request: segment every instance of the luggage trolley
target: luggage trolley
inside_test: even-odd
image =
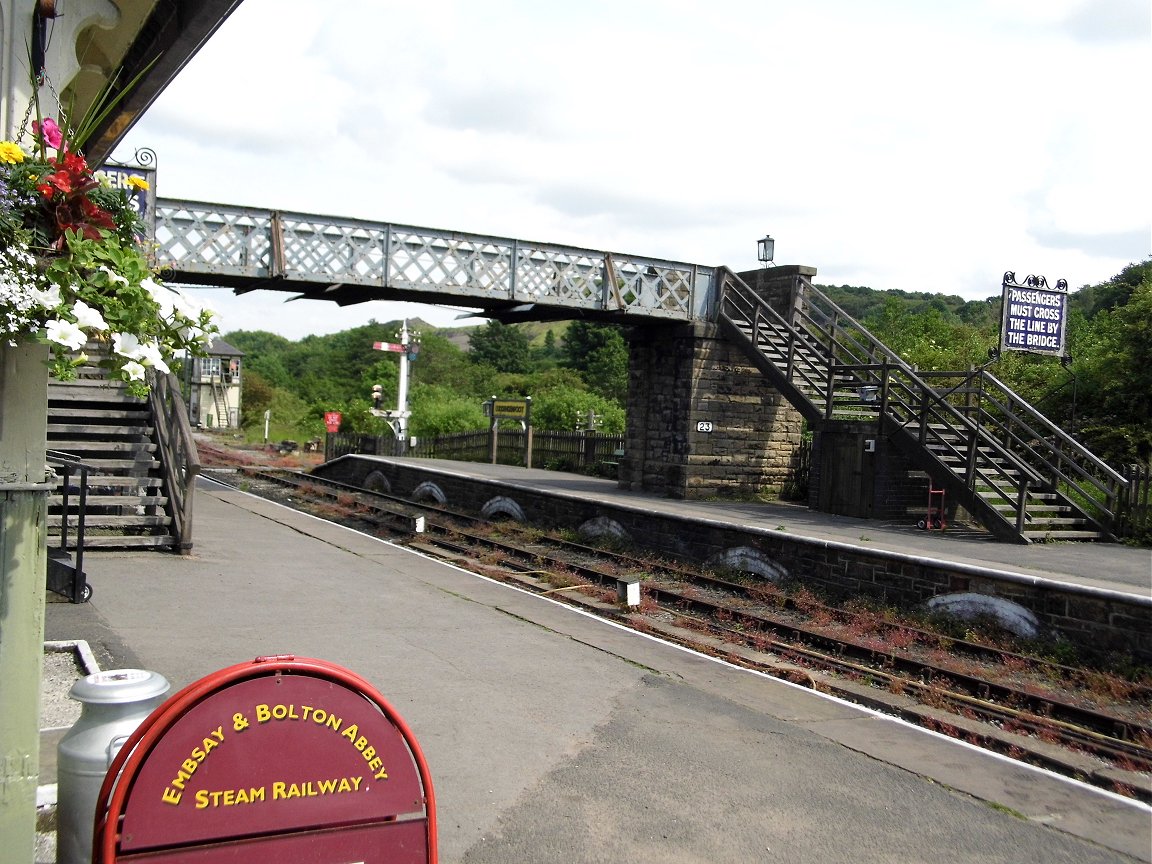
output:
[[[928,503],[926,516],[917,523],[918,528],[926,530],[943,530],[947,527],[945,512],[945,490],[934,488],[930,480],[928,492]]]

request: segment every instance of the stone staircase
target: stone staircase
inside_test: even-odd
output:
[[[815,429],[843,420],[875,424],[914,462],[1000,539],[1026,543],[1041,540],[1115,540],[1110,527],[1115,524],[1125,479],[982,368],[966,372],[918,373],[801,276],[786,316],[730,271],[722,271],[719,320],[730,336],[745,346],[750,358]]]
[[[130,396],[123,385],[100,377],[83,377],[67,382],[52,382],[49,387],[48,448],[77,457],[88,468],[84,544],[88,548],[142,548],[171,549],[175,545],[168,496],[161,470],[150,402]],[[68,509],[64,511],[63,488],[59,486],[49,501],[48,527],[50,536],[58,536],[65,517],[74,523],[80,506],[77,489],[70,490]]]
[[[82,366],[75,380],[49,384],[47,429],[48,447],[60,483],[50,499],[48,516],[49,546],[57,560],[74,552],[73,569],[79,571],[84,548],[149,549],[189,552],[192,545],[192,503],[200,464],[183,398],[174,375],[149,373],[150,396],[142,399],[131,396],[122,382],[111,380],[100,366]],[[71,599],[76,603],[84,586],[82,570]],[[102,346],[89,344],[88,356],[99,357]],[[66,570],[68,562],[56,561],[58,576]],[[77,531],[81,509],[84,517],[81,533]]]

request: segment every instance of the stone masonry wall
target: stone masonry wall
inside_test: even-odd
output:
[[[696,498],[751,495],[782,489],[798,455],[802,418],[748,359],[741,348],[725,339],[716,325],[705,324],[634,327],[630,342],[628,427],[621,485],[661,493],[673,497]]]
[[[1128,651],[1145,662],[1152,661],[1152,605],[1126,600],[1120,595],[968,565],[792,535],[783,532],[681,517],[647,509],[640,503],[607,501],[591,493],[537,490],[511,482],[461,474],[402,458],[347,456],[316,468],[314,474],[363,487],[370,475],[386,478],[391,493],[410,498],[422,484],[434,484],[450,508],[480,514],[499,500],[506,513],[512,502],[528,523],[549,528],[577,529],[592,518],[611,519],[641,548],[701,564],[732,549],[751,548],[786,572],[791,580],[816,587],[835,598],[863,596],[897,608],[912,609],[934,596],[959,592],[975,592],[1012,600],[1034,613],[1045,629],[1091,651]]]

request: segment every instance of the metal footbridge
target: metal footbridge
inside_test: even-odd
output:
[[[479,309],[505,320],[637,315],[686,321],[712,318],[715,308],[716,268],[654,258],[414,226],[265,209],[159,198],[154,212],[158,262],[167,280],[175,283],[229,287],[239,294],[254,290],[295,292],[300,298],[332,301],[342,306],[376,300],[457,305]]]
[[[909,366],[801,275],[786,310],[777,309],[726,268],[405,225],[160,198],[156,206],[155,239],[164,278],[179,283],[232,287],[234,291],[277,290],[344,305],[376,300],[462,305],[502,320],[539,320],[581,317],[639,321],[643,318],[717,323],[817,430],[842,420],[875,423],[922,469],[942,478],[952,494],[996,535],[1018,543],[1041,539],[1110,539],[1123,514],[1124,478],[984,370],[941,374],[952,380],[937,381]]]

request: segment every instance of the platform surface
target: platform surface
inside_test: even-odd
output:
[[[177,688],[221,668],[262,655],[289,654],[322,658],[348,667],[371,681],[408,722],[428,758],[439,804],[441,862],[803,862],[1059,862],[1152,861],[1152,809],[1028,768],[797,687],[680,649],[557,604],[266,501],[201,480],[196,495],[196,546],[191,557],[141,552],[91,552],[85,559],[95,596],[87,605],[49,603],[46,639],[85,639],[104,668],[143,668],[160,672]],[[729,515],[747,507],[746,519],[779,520],[752,505],[726,505]],[[708,512],[712,505],[667,501],[667,506]]]

